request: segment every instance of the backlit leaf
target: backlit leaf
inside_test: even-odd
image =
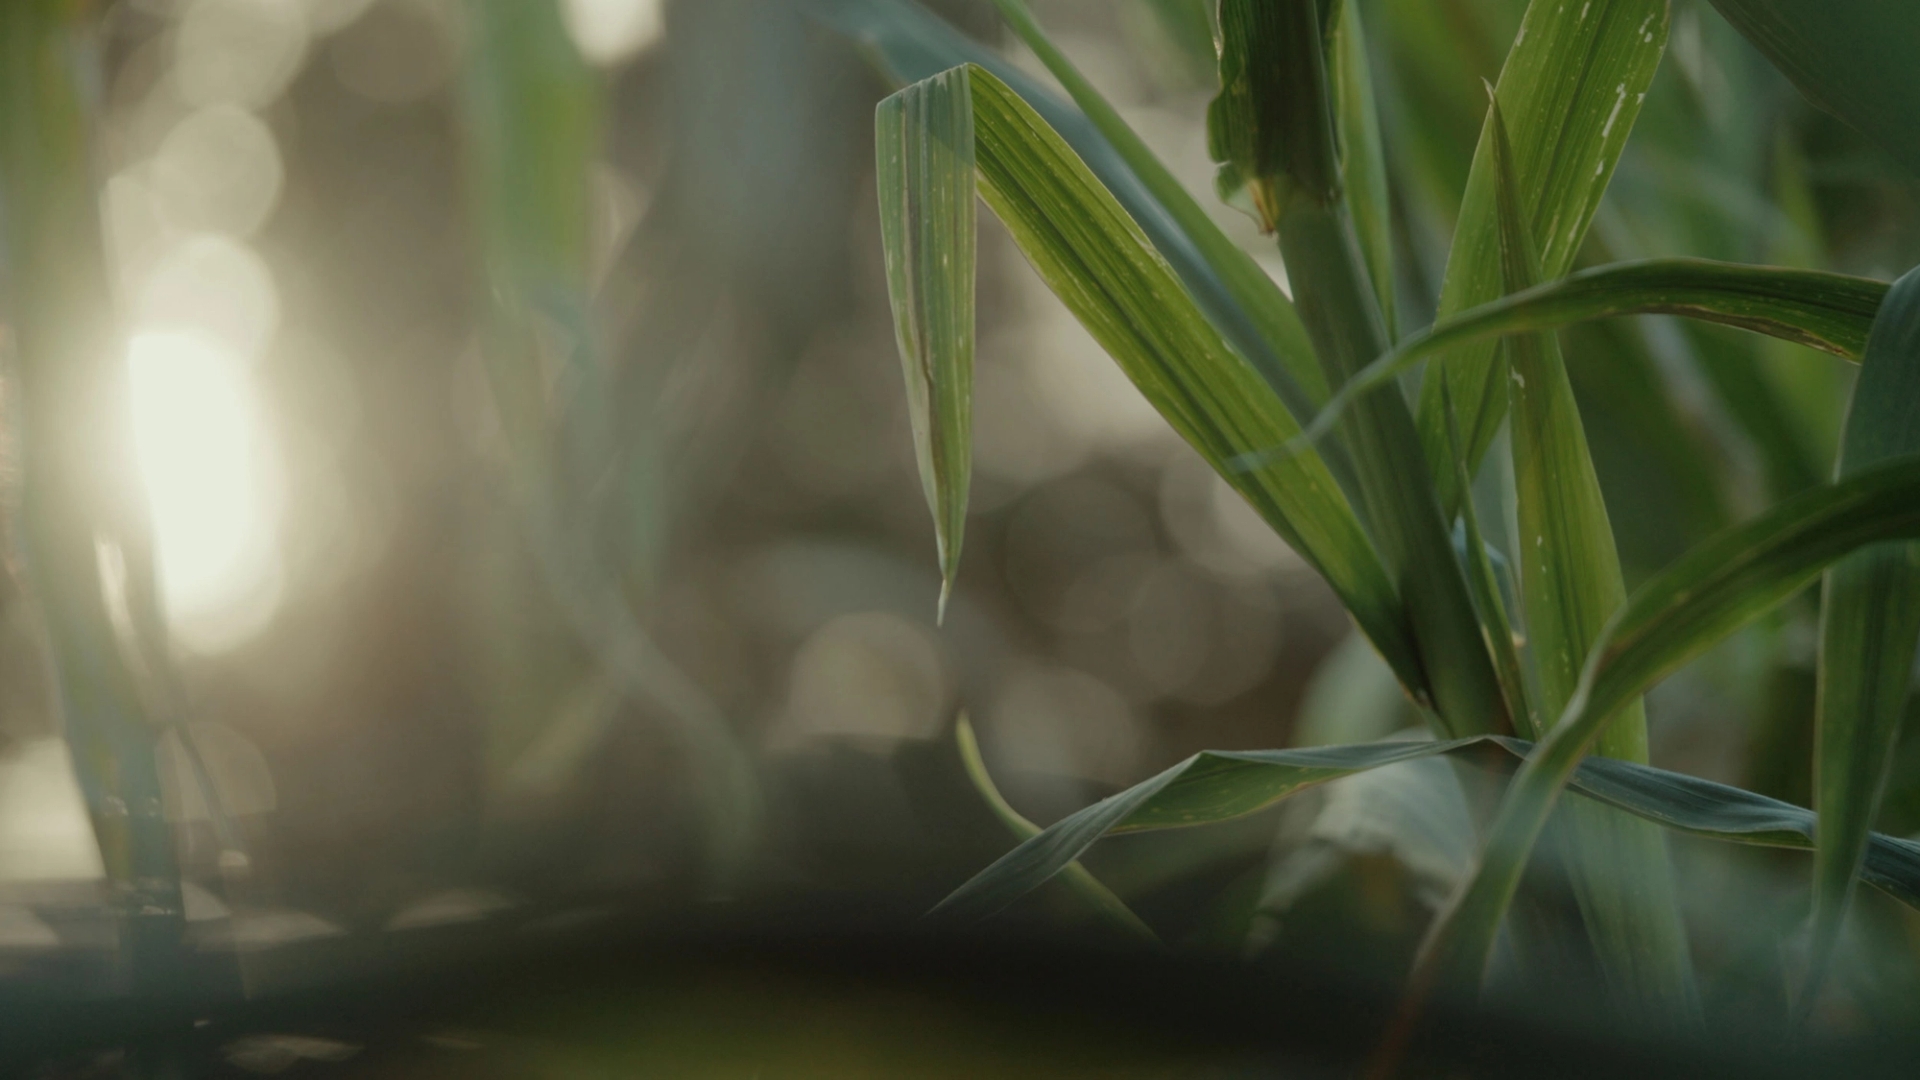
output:
[[[1247,361],[1232,349],[1211,325],[1146,237],[1072,150],[1018,94],[987,70],[971,65],[909,87],[902,95],[969,95],[979,191],[1040,275],[1155,407],[1337,591],[1355,619],[1410,688],[1423,685],[1395,590],[1337,485],[1319,458],[1304,458],[1249,471],[1229,470],[1225,463],[1272,438],[1290,439],[1299,430],[1290,413]],[[921,262],[923,272],[961,272],[958,262]],[[922,288],[947,288],[930,280]]]
[[[971,414],[975,329],[976,199],[971,95],[946,85],[966,77],[956,68],[884,99],[876,111],[877,184],[887,278],[923,490],[935,522],[942,580],[939,608],[942,617],[958,570],[967,511],[971,458]]]

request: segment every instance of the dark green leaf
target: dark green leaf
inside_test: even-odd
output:
[[[1102,836],[1212,824],[1254,813],[1305,789],[1370,769],[1439,754],[1460,755],[1503,769],[1532,755],[1535,744],[1511,738],[1478,736],[1454,741],[1385,742],[1306,749],[1231,752],[1205,751],[1135,786],[1061,819],[989,866],[941,902],[934,912],[957,919],[978,919],[994,914],[1060,872]],[[1578,793],[1671,829],[1724,841],[1782,848],[1812,849],[1815,818],[1808,810],[1740,789],[1647,766],[1598,758],[1579,763],[1569,785]],[[1874,834],[1869,842],[1864,878],[1908,905],[1920,908],[1920,844]]]
[[[1348,379],[1389,345],[1384,323],[1342,190],[1332,147],[1332,96],[1327,87],[1317,0],[1225,0],[1221,7],[1221,91],[1209,111],[1210,144],[1224,176],[1247,189],[1264,226],[1276,232],[1302,318],[1330,383]],[[1352,455],[1367,518],[1387,569],[1400,586],[1442,734],[1458,735],[1512,730],[1495,672],[1484,647],[1464,576],[1432,486],[1419,435],[1405,398],[1386,392],[1361,401],[1344,422],[1345,445]]]
[[[1913,172],[1920,176],[1920,79],[1915,78],[1915,49],[1920,46],[1920,5],[1904,0],[1711,0],[1715,7],[1788,77],[1815,104],[1848,122]]]
[[[1501,916],[1508,907],[1525,864],[1557,796],[1611,716],[1667,674],[1809,585],[1826,567],[1854,551],[1879,541],[1920,538],[1920,462],[1910,458],[1873,468],[1791,499],[1756,519],[1704,543],[1636,591],[1596,642],[1572,700],[1515,778],[1490,828],[1479,871],[1433,928],[1414,985],[1476,984],[1481,975]]]
[[[1823,596],[1816,713],[1815,808],[1821,817],[1820,846],[1815,862],[1813,919],[1814,937],[1805,1004],[1810,1005],[1844,919],[1856,870],[1888,777],[1920,639],[1920,543],[1898,542],[1877,545],[1850,555],[1827,571]],[[1872,330],[1847,422],[1836,472],[1842,477],[1920,451],[1920,281],[1919,269],[1895,283]]]

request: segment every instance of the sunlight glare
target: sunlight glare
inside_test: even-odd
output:
[[[661,37],[664,31],[664,19],[661,0],[566,0],[561,9],[569,31],[581,53],[591,62],[603,66],[610,66],[640,51]]]
[[[135,334],[128,353],[134,444],[153,519],[160,579],[173,629],[185,645],[205,653],[231,647],[262,628],[279,600],[282,575],[276,533],[277,470],[270,458],[245,361],[218,341],[202,335],[167,331]]]

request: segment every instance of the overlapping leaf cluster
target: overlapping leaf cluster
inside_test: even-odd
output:
[[[1641,259],[1570,270],[1607,244],[1588,235],[1666,48],[1668,0],[1529,3],[1507,49],[1476,148],[1464,171],[1435,325],[1398,340],[1387,176],[1358,6],[1349,0],[1221,0],[1216,18],[1222,91],[1206,121],[1226,197],[1244,200],[1278,241],[1295,287],[1292,301],[1267,284],[1048,38],[1020,0],[995,0],[1010,25],[1075,99],[1071,110],[909,4],[889,0],[815,0],[829,21],[866,40],[907,87],[881,105],[879,156],[893,295],[925,474],[950,584],[964,513],[968,357],[973,327],[954,317],[974,272],[970,233],[973,184],[1047,283],[1161,413],[1332,585],[1443,741],[1199,756],[1032,835],[941,905],[950,914],[987,915],[1059,872],[1103,834],[1222,821],[1355,771],[1437,753],[1521,760],[1497,806],[1483,813],[1483,853],[1429,937],[1412,985],[1477,987],[1531,854],[1566,787],[1589,797],[1567,815],[1567,852],[1586,930],[1615,1001],[1630,1013],[1685,1021],[1694,1006],[1690,959],[1659,826],[1737,842],[1816,848],[1814,990],[1858,877],[1911,904],[1920,893],[1920,857],[1911,843],[1871,834],[1920,628],[1920,427],[1910,406],[1920,373],[1920,272],[1893,285],[1840,275],[1698,259]],[[1676,559],[1630,594],[1556,330],[1613,316],[1675,314],[1833,353],[1864,365],[1831,484],[1812,484]],[[1803,590],[1824,573],[1815,812],[1648,767],[1642,694],[1671,672]],[[1814,99],[1910,162],[1920,80],[1888,56],[1886,42],[1920,30],[1905,6],[1844,2],[1833,19],[1778,0],[1713,0]],[[1510,430],[1519,583],[1507,588],[1490,561],[1471,489],[1502,428]],[[1742,421],[1762,433],[1768,400],[1751,377],[1723,372],[1715,380]],[[1427,361],[1417,407],[1398,378]]]

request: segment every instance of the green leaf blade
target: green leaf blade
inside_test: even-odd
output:
[[[1248,320],[1259,337],[1260,351],[1248,351],[1249,342],[1235,338],[1235,344],[1249,357],[1271,356],[1279,365],[1274,369],[1261,368],[1300,416],[1299,405],[1285,390],[1292,386],[1311,403],[1323,402],[1330,391],[1317,365],[1311,345],[1294,307],[1272,279],[1208,217],[1197,201],[1044,32],[1023,0],[992,0],[1016,35],[1038,56],[1183,235],[1230,296],[1239,314]]]
[[[1815,806],[1820,815],[1820,843],[1814,864],[1813,945],[1802,1004],[1810,1008],[1842,926],[1870,827],[1884,791],[1907,698],[1920,631],[1920,544],[1892,541],[1851,554],[1826,573],[1821,616],[1816,707]],[[1920,415],[1913,406],[1920,397],[1920,271],[1911,271],[1893,286],[1870,337],[1847,421],[1837,471],[1843,477],[1888,460],[1920,452]]]
[[[1353,222],[1390,342],[1399,336],[1395,297],[1391,208],[1387,165],[1369,61],[1367,39],[1357,0],[1341,0],[1330,32],[1329,56],[1340,161]]]
[[[979,64],[1014,89],[1066,141],[1145,232],[1222,335],[1251,362],[1296,417],[1309,416],[1329,394],[1293,305],[1263,269],[1220,230],[1115,112],[1032,25],[1029,32],[1046,47],[1035,52],[1052,61],[1081,108],[1063,102],[1028,75],[909,0],[802,0],[808,10],[830,27],[864,44],[890,77],[907,84],[962,64]],[[1336,470],[1342,467],[1336,454],[1329,454]]]
[[[1503,770],[1529,758],[1537,744],[1510,738],[1478,736],[1453,741],[1392,741],[1299,749],[1202,753],[1128,789],[1078,811],[1040,831],[949,895],[933,913],[961,921],[988,917],[1065,870],[1103,836],[1209,825],[1246,816],[1311,788],[1371,769],[1439,755],[1456,757]],[[1598,758],[1578,763],[1569,786],[1585,798],[1669,829],[1727,842],[1811,851],[1816,817],[1808,810],[1746,790],[1638,764]],[[1909,906],[1920,908],[1920,844],[1872,833],[1868,841],[1866,880]]]
[[[1356,398],[1391,382],[1419,362],[1463,346],[1490,343],[1510,335],[1559,329],[1590,321],[1638,315],[1672,315],[1729,326],[1810,347],[1858,362],[1888,286],[1875,280],[1823,272],[1685,258],[1672,258],[1608,264],[1521,291],[1458,314],[1410,336],[1347,382],[1305,429],[1309,442],[1329,431]]]
[[[1529,6],[1501,72],[1496,92],[1510,129],[1514,152],[1513,167],[1529,226],[1538,243],[1543,278],[1559,278],[1570,268],[1618,160],[1665,48],[1669,19],[1668,0],[1593,0],[1576,5],[1555,0],[1535,0]],[[1490,145],[1484,135],[1476,152],[1441,292],[1440,313],[1442,319],[1502,296]],[[1475,469],[1505,415],[1505,390],[1488,345],[1470,345],[1449,353],[1439,370],[1459,411],[1469,471]],[[1445,436],[1437,378],[1428,379],[1421,395],[1419,427],[1431,461],[1438,461]],[[1436,470],[1434,479],[1446,508],[1457,501],[1450,469]]]
[[[1575,692],[1584,658],[1626,596],[1613,533],[1564,361],[1552,333],[1512,335],[1505,344],[1511,372],[1512,446],[1522,591],[1543,716],[1558,717]],[[1663,836],[1650,825],[1575,808],[1570,820],[1580,858],[1569,860],[1578,899],[1609,984],[1626,1007],[1646,1020],[1665,1021],[1694,1012],[1691,968]],[[1489,112],[1504,285],[1515,292],[1537,284],[1540,270],[1529,227],[1521,211],[1502,111],[1496,99]],[[1598,750],[1604,756],[1644,764],[1648,759],[1645,706],[1637,698],[1623,705],[1598,736]]]
[[[1039,835],[1042,830],[1018,812],[1001,794],[988,771],[970,720],[964,712],[955,721],[955,743],[964,771],[991,811],[1018,841],[1023,842]],[[1153,930],[1115,894],[1080,863],[1076,860],[1067,864],[1060,872],[1066,885],[1096,914],[1111,927],[1133,940],[1156,947],[1162,943]]]
[[[971,420],[975,327],[976,214],[973,118],[963,70],[955,69],[910,86],[883,100],[876,110],[877,178],[885,265],[922,486],[935,523],[942,583],[939,608],[943,616],[958,571],[967,511],[971,464]]]
[[[1423,951],[1416,987],[1451,982],[1472,985],[1481,977],[1500,918],[1510,903],[1528,857],[1560,793],[1609,718],[1667,674],[1812,583],[1827,566],[1865,546],[1888,540],[1920,538],[1920,461],[1908,458],[1867,469],[1846,479],[1790,499],[1760,517],[1701,544],[1635,592],[1596,642],[1572,700],[1515,778],[1489,830],[1479,869],[1435,926]]]
[[[986,70],[970,67],[981,193],[1040,275],[1157,409],[1338,592],[1363,630],[1407,684],[1418,691],[1424,684],[1394,587],[1332,476],[1318,458],[1237,471],[1227,464],[1276,436],[1288,440],[1299,430],[1291,415],[1247,362],[1232,350],[1207,321],[1144,235],[1068,147],[1017,94]]]

